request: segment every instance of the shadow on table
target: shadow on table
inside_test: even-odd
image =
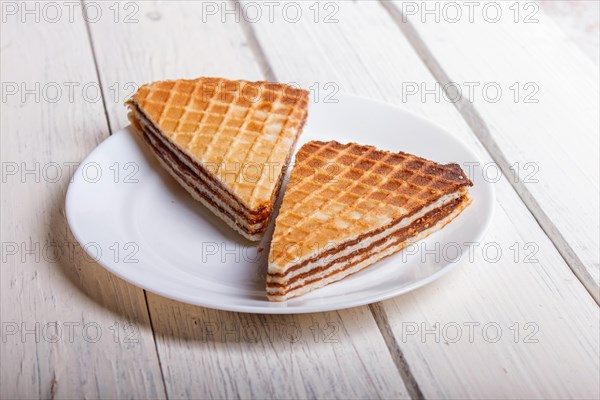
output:
[[[57,260],[56,264],[73,285],[89,298],[100,306],[119,316],[120,322],[137,324],[150,327],[147,311],[145,296],[143,290],[130,284],[106,270],[89,256],[77,241],[69,229],[64,210],[64,200],[58,200],[51,211],[50,226],[48,233],[48,242],[55,244],[61,248],[60,256]]]
[[[167,342],[171,339],[184,343],[190,348],[216,348],[233,345],[256,348],[264,346],[285,348],[310,345],[311,351],[323,346],[334,346],[344,341],[351,341],[351,337],[362,329],[357,322],[371,321],[370,314],[357,319],[357,314],[369,313],[368,306],[344,311],[297,315],[267,315],[239,313],[215,310],[183,303],[154,294],[132,285],[108,271],[92,260],[78,243],[70,231],[64,213],[64,202],[60,201],[52,211],[51,224],[48,234],[49,242],[58,243],[68,243],[70,250],[57,263],[62,272],[76,288],[100,306],[119,316],[120,321],[137,324],[141,327],[152,329],[158,342]],[[343,319],[340,314],[352,315]]]

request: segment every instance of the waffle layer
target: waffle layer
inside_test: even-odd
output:
[[[395,153],[378,150],[373,147],[333,142],[309,142],[299,150],[297,157],[277,220],[270,253],[267,282],[267,291],[271,300],[285,299],[296,295],[302,286],[318,287],[317,279],[328,282],[347,275],[346,270],[355,271],[373,263],[362,257],[372,256],[375,260],[378,253],[392,254],[391,249],[402,248],[403,243],[434,231],[430,226],[443,226],[469,203],[467,190],[472,184],[457,164],[440,164],[406,153]]]
[[[144,131],[146,141],[153,141],[152,151],[160,151],[161,165],[168,165],[168,170],[189,191],[204,204],[229,224],[234,225],[256,240],[260,239],[260,233],[264,233],[295,144],[306,120],[308,103],[308,92],[283,84],[263,82],[234,81],[217,78],[199,78],[192,80],[165,81],[144,85],[127,101],[132,121]]]
[[[351,254],[353,255],[358,251],[362,251],[370,246],[373,242],[378,242],[399,232],[403,234],[419,228],[421,224],[427,224],[431,222],[431,218],[435,217],[439,213],[448,209],[458,207],[465,200],[466,192],[462,192],[445,196],[438,201],[424,208],[412,216],[394,221],[384,227],[362,234],[350,241],[338,246],[321,250],[315,249],[313,257],[299,262],[293,262],[296,260],[291,260],[285,273],[277,272],[272,272],[268,275],[267,282],[288,283],[292,281],[299,275],[305,275],[315,268],[319,268],[331,264],[331,261],[342,257],[346,257]]]
[[[144,131],[142,136],[146,142],[154,152],[160,164],[194,199],[200,202],[236,231],[248,239],[253,241],[260,240],[267,222],[266,219],[257,223],[252,224],[245,220],[239,218],[227,203],[216,197],[202,185],[198,183],[193,172],[174,157],[163,144],[152,135]]]
[[[400,237],[386,241],[386,243],[373,248],[369,251],[360,254],[355,257],[344,262],[341,259],[337,266],[333,266],[324,272],[315,274],[284,289],[276,286],[271,287],[267,286],[267,294],[270,301],[283,301],[296,297],[338,281],[348,276],[358,272],[375,263],[404,249],[408,244],[416,242],[423,239],[441,229],[459,215],[469,203],[468,201],[459,206],[454,208],[452,212],[439,220],[434,226],[425,229],[413,236],[404,240]]]
[[[200,185],[204,187],[204,191],[213,198],[218,199],[230,208],[232,214],[237,215],[249,225],[259,223],[265,220],[270,214],[263,209],[252,211],[248,209],[242,204],[215,179],[200,165],[186,155],[181,153],[176,147],[162,136],[160,134],[142,114],[133,111],[130,118],[135,125],[140,127],[142,131],[156,142],[161,144],[162,153],[168,153],[173,159],[172,163],[175,170],[184,171],[189,177],[188,181],[194,186]]]

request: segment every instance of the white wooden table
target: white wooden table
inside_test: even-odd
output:
[[[535,3],[394,3],[370,1],[272,3],[190,2],[2,2],[1,45],[1,146],[2,174],[1,215],[1,398],[600,398],[599,262],[599,74],[596,66]],[[359,94],[400,105],[441,125],[470,145],[498,173],[496,210],[490,230],[475,251],[454,272],[427,287],[381,303],[335,312],[293,316],[266,316],[216,311],[171,301],[128,284],[90,260],[69,232],[64,215],[64,195],[75,165],[113,132],[128,124],[123,101],[144,81],[196,76],[219,76],[295,82],[319,96],[335,95],[336,91]]]

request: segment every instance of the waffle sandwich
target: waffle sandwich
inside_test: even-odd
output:
[[[125,103],[130,109],[129,118],[138,129],[161,164],[191,195],[243,236],[251,240],[260,240],[264,232],[294,147],[307,117],[308,92],[283,84],[264,82],[233,81],[215,78],[200,78],[193,80],[181,80],[157,82],[144,85]]]
[[[295,297],[337,281],[403,249],[408,243],[419,240],[444,227],[470,203],[468,189],[472,184],[458,164],[442,165],[410,154],[382,151],[370,146],[313,141],[306,144],[299,150],[277,219],[269,256],[267,291],[269,300],[282,301]]]

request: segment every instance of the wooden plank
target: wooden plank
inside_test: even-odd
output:
[[[464,260],[461,267],[439,281],[412,293],[371,307],[392,350],[397,350],[408,365],[407,371],[417,384],[416,392],[432,398],[507,398],[550,397],[598,398],[599,344],[598,308],[511,186],[505,177],[496,184],[497,208],[490,230],[479,248],[489,245],[500,248],[504,255],[497,261],[494,255],[475,250],[473,261]],[[451,103],[421,100],[421,96],[406,96],[402,83],[435,83],[434,78],[384,9],[374,2],[339,2],[334,23],[315,23],[313,19],[303,19],[292,25],[281,19],[272,23],[262,20],[252,25],[272,70],[281,81],[297,81],[304,86],[334,82],[343,91],[386,100],[418,113],[447,128],[476,150],[484,162],[492,162],[491,157]],[[535,257],[527,262],[522,252],[526,243],[535,247]],[[515,245],[522,250],[516,261],[510,248]],[[455,340],[452,329],[457,325],[461,328],[459,340]],[[494,329],[498,327],[503,337],[496,341]],[[469,326],[474,327],[473,340],[469,336]],[[312,15],[312,9],[304,9],[305,15]],[[439,339],[427,331],[437,331]],[[514,331],[520,334],[515,341]]]
[[[148,293],[149,304],[168,395],[172,398],[288,398],[409,397],[398,371],[373,318],[366,307],[335,313],[287,317],[248,315],[217,311],[186,305]],[[219,14],[204,21],[202,3],[166,3],[157,11],[151,3],[140,3],[139,23],[124,25],[99,23],[92,26],[92,36],[105,91],[116,83],[132,81],[136,83],[160,79],[208,75],[259,79],[263,77],[258,63],[253,59],[252,44],[246,41],[241,28],[231,16],[229,22],[222,23]],[[109,105],[109,117],[114,128],[125,126],[126,109],[119,105]]]
[[[307,398],[409,398],[408,394],[368,308],[362,307],[334,312],[299,315],[261,315],[224,312],[186,305],[152,295],[149,299],[168,392],[170,398],[284,398],[288,399]]]
[[[457,104],[499,166],[512,177],[513,185],[574,272],[599,303],[600,299],[600,267],[598,250],[600,246],[600,142],[598,133],[600,129],[600,84],[598,68],[569,39],[534,3],[507,3],[481,3],[480,8],[473,12],[472,22],[466,17],[454,22],[444,17],[443,7],[439,7],[441,19],[436,23],[435,14],[423,17],[421,5],[413,3],[418,8],[413,12],[406,3],[394,3],[396,10],[405,12],[396,19],[408,21],[413,43],[425,56],[429,67],[442,83],[451,82],[475,82],[479,85],[470,100],[466,97]],[[489,93],[483,92],[487,84]],[[515,176],[514,169],[521,172]]]
[[[92,56],[81,10],[74,9],[70,19],[67,6],[59,5],[62,18],[56,19],[55,9],[42,11],[42,3],[2,3],[1,46],[2,87],[1,120],[2,195],[1,204],[2,267],[0,271],[1,349],[0,398],[164,398],[164,388],[143,291],[128,284],[109,273],[86,256],[69,232],[64,215],[65,192],[74,168],[108,133]],[[22,13],[24,6],[33,12],[26,15]]]
[[[600,64],[600,25],[598,21],[600,13],[600,3],[591,1],[579,1],[575,2],[567,0],[559,0],[557,1],[541,1],[537,2],[544,13],[553,19],[554,22],[566,33],[570,40],[576,44],[596,65]]]

